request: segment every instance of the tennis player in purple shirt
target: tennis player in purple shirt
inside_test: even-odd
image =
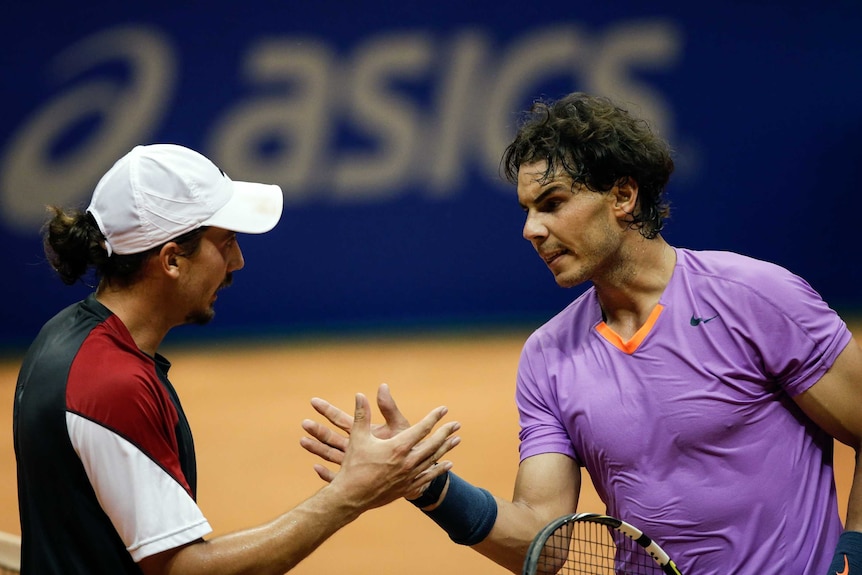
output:
[[[607,99],[575,92],[555,102],[536,103],[506,151],[502,162],[526,216],[523,232],[563,288],[591,282],[590,288],[527,339],[519,364],[516,397],[520,418],[520,464],[511,501],[493,495],[450,472],[435,480],[415,503],[458,543],[467,545],[512,571],[520,574],[527,548],[538,531],[553,518],[577,511],[582,469],[586,469],[610,514],[639,526],[665,549],[685,575],[862,575],[862,468],[857,464],[844,526],[840,519],[833,475],[833,438],[859,450],[862,433],[862,352],[843,321],[804,280],[779,266],[728,252],[687,250],[671,246],[659,235],[669,211],[663,193],[674,166],[668,145],[643,122]],[[347,441],[320,424],[306,424],[306,449],[338,464]],[[408,425],[384,387],[377,400],[387,424],[376,431],[384,437]],[[348,430],[352,422],[347,413],[324,402],[315,406],[333,425]],[[318,465],[320,477],[330,481],[333,473]]]

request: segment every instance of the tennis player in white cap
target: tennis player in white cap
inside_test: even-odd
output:
[[[44,234],[47,258],[66,284],[75,283],[93,270],[98,284],[93,294],[61,311],[45,324],[23,360],[14,399],[14,442],[17,464],[23,572],[35,574],[179,574],[286,573],[336,531],[366,511],[411,494],[415,495],[450,466],[432,463],[458,443],[456,421],[435,428],[447,409],[435,408],[419,423],[388,441],[372,437],[368,399],[357,393],[354,432],[344,465],[334,481],[270,523],[229,535],[205,539],[212,529],[196,500],[196,465],[192,435],[177,394],[168,378],[169,362],[157,350],[170,328],[187,323],[206,323],[213,317],[216,295],[244,265],[237,233],[266,233],[280,221],[283,199],[279,186],[233,181],[204,155],[179,145],[157,144],[136,147],[123,157],[98,182],[87,210],[67,210],[54,206]]]

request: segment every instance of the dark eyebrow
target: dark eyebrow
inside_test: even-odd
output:
[[[566,187],[560,182],[558,181],[554,182],[533,199],[531,203],[536,204],[543,202],[546,197],[561,190]],[[527,206],[520,202],[519,203],[520,207],[525,210],[527,209]]]

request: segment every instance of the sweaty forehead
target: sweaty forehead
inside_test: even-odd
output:
[[[555,187],[563,185],[569,189],[572,184],[571,179],[565,171],[561,173],[559,169],[554,173],[546,175],[547,163],[544,159],[528,164],[523,164],[519,167],[517,188],[519,200],[522,204],[530,201],[541,194],[549,188]]]
[[[537,161],[520,164],[518,173],[519,187],[522,183],[537,182],[541,182],[545,175],[548,165],[546,160],[542,159]]]
[[[540,186],[546,182],[547,161],[542,160],[534,162],[521,164],[519,168],[517,185],[518,189]]]

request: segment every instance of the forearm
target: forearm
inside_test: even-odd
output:
[[[451,473],[437,504],[422,508],[456,543],[467,545],[496,563],[515,573],[520,573],[528,548],[536,534],[551,520],[575,509],[577,501],[578,485],[574,464],[567,457],[551,455],[522,465],[512,502],[491,496],[488,492],[473,486]],[[531,469],[540,471],[551,470],[558,481],[544,485],[533,485],[528,489],[521,486],[533,483],[528,478]]]
[[[862,455],[862,449],[856,448],[856,464],[848,502],[845,525],[845,530],[840,537],[827,573],[858,573],[862,567]]]
[[[846,513],[845,530],[862,531],[862,449],[857,448],[856,453],[856,461],[854,474],[849,495],[848,504]]]
[[[426,507],[422,510],[445,531],[454,542],[469,546],[491,560],[515,573],[520,573],[524,558],[533,537],[546,522],[537,518],[535,512],[527,506],[509,502],[493,496],[488,492],[470,485],[450,472],[449,479],[438,503]],[[458,482],[457,489],[450,489],[452,479]],[[413,501],[418,507],[419,501]]]
[[[145,559],[140,564],[146,575],[230,575],[248,573],[267,575],[281,575],[289,571],[310,554],[335,532],[358,517],[362,511],[329,484],[290,511],[262,526],[221,536],[189,545],[165,556]]]
[[[521,574],[527,551],[534,537],[551,518],[545,519],[527,506],[498,499],[498,516],[493,529],[484,540],[471,548],[499,565],[516,574]]]

